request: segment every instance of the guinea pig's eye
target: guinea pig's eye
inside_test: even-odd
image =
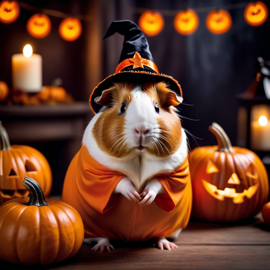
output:
[[[159,109],[160,111],[158,104],[156,103],[154,103],[154,108],[157,114],[158,112],[159,114]]]
[[[120,109],[120,114],[124,114],[126,111],[126,104],[127,103],[123,102]]]

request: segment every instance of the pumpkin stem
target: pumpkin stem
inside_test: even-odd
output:
[[[0,122],[0,150],[11,150],[9,139],[8,135],[3,125],[2,124],[1,120]]]
[[[218,144],[218,150],[216,151],[223,152],[234,152],[233,148],[232,147],[231,142],[229,138],[223,129],[216,123],[212,123],[212,124],[209,128],[209,130],[213,133],[217,140]]]
[[[23,185],[29,189],[30,193],[30,198],[26,205],[34,205],[39,207],[49,205],[47,201],[46,201],[42,190],[39,184],[33,179],[27,176],[26,175],[24,180]]]

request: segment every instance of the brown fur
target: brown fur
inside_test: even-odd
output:
[[[135,85],[127,83],[116,83],[113,87],[104,91],[110,91],[111,98],[109,103],[107,97],[105,102],[101,105],[109,105],[110,107],[104,111],[95,124],[93,128],[93,135],[100,149],[104,152],[115,157],[120,158],[126,156],[133,150],[128,148],[123,139],[123,132],[125,117],[125,115],[120,115],[118,116],[122,102],[126,100],[126,108],[131,101],[130,92],[134,89]]]

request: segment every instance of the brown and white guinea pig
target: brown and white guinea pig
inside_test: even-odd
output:
[[[157,173],[163,173],[170,172],[182,163],[187,155],[187,148],[186,135],[182,128],[180,120],[173,106],[180,104],[182,98],[178,96],[173,92],[168,89],[165,83],[147,83],[141,86],[137,86],[130,83],[117,83],[108,90],[103,91],[102,95],[94,100],[99,104],[104,106],[100,113],[96,114],[91,121],[85,131],[83,138],[83,144],[87,147],[90,154],[100,163],[107,166],[111,169],[119,171],[128,176],[138,191],[140,192],[144,186],[146,181]]]
[[[121,239],[125,241],[145,241],[153,238],[160,249],[173,249],[178,247],[174,244],[168,241],[165,237],[175,238],[187,224],[190,216],[192,196],[187,157],[187,139],[179,118],[174,107],[183,100],[169,89],[164,82],[139,85],[130,83],[116,83],[110,88],[102,92],[101,96],[96,98],[95,102],[103,106],[101,110],[92,119],[84,132],[82,148],[73,159],[66,174],[62,196],[62,200],[76,208],[81,215],[85,226],[85,241],[90,243],[97,242],[93,249],[103,251],[113,249],[108,239]]]

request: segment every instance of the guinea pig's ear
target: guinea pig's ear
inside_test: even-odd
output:
[[[176,95],[176,93],[167,88],[167,85],[163,82],[161,82],[156,85],[156,89],[160,100],[161,106],[164,107],[175,106],[183,102],[183,98]]]
[[[115,86],[113,87],[112,87],[103,91],[102,92],[101,96],[96,97],[94,100],[97,104],[104,106],[108,106],[107,107],[112,103],[113,95],[113,91],[115,90]]]

